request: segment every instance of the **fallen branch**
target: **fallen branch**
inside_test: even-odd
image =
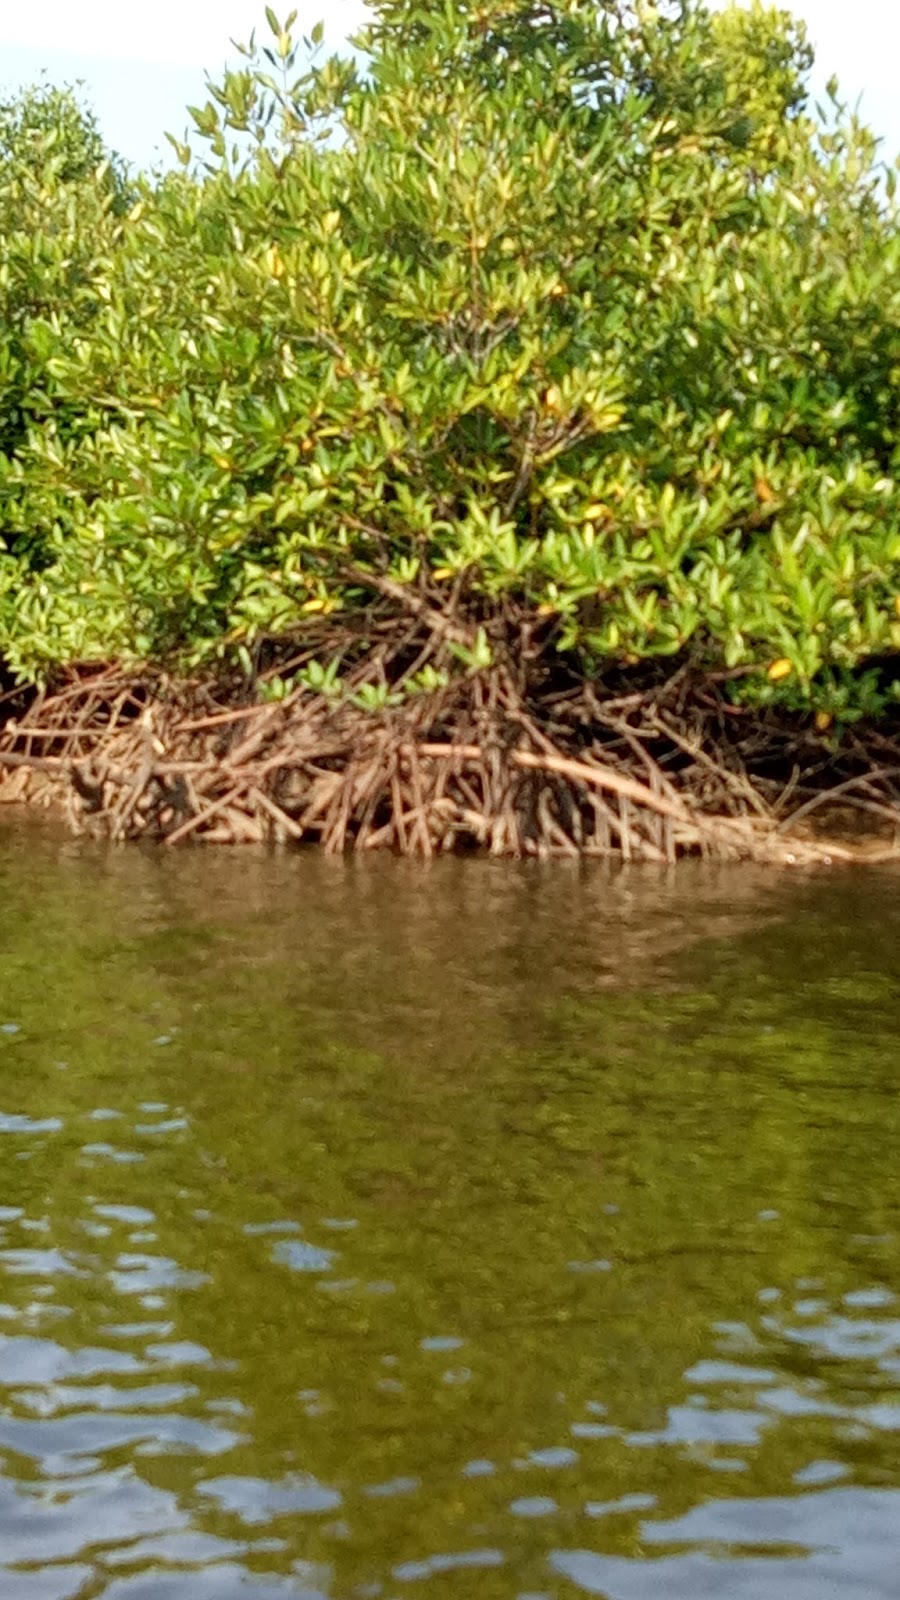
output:
[[[564,757],[513,749],[508,755],[514,764],[524,769],[552,772],[634,801],[648,809],[680,821],[692,821],[690,814],[685,807],[656,794],[646,786],[607,767],[577,761]],[[483,759],[483,751],[479,745],[463,745],[425,743],[418,745],[418,754],[428,757],[478,762]]]

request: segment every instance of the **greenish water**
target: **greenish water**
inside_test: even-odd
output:
[[[584,874],[466,862],[435,866],[211,853],[113,853],[9,824],[0,835],[0,1600],[527,1600],[895,1600],[900,1590],[900,877],[884,872],[793,877],[700,868]]]

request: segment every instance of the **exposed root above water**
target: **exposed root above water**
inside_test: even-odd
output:
[[[585,856],[668,863],[685,854],[789,863],[900,859],[900,758],[894,733],[848,734],[837,749],[757,712],[737,709],[682,668],[666,680],[625,693],[584,685],[528,694],[499,666],[378,712],[303,690],[279,702],[251,702],[235,683],[183,682],[111,668],[74,671],[66,682],[18,707],[0,732],[0,800],[63,802],[75,827],[91,827],[113,840],[317,843],[330,852],[383,848],[422,857],[468,848],[508,857]]]

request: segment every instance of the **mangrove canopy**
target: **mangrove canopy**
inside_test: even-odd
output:
[[[830,89],[824,108],[808,102],[811,55],[799,22],[762,6],[711,13],[693,0],[377,0],[354,50],[331,58],[267,10],[267,34],[192,112],[195,148],[176,139],[177,170],[135,178],[101,149],[92,119],[66,91],[36,92],[0,108],[0,647],[11,681],[52,687],[86,665],[222,685],[249,703],[305,705],[481,750],[485,728],[454,722],[450,704],[513,719],[500,744],[534,754],[543,740],[587,760],[612,702],[620,756],[696,766],[698,746],[731,727],[771,730],[771,782],[788,782],[792,738],[836,757],[849,728],[894,729],[900,700],[900,388],[900,240],[893,171],[880,164],[877,141]],[[579,829],[551,794],[555,826],[578,845]],[[541,725],[526,738],[512,702]],[[698,704],[714,709],[714,727],[690,719]]]

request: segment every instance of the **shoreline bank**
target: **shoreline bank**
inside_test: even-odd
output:
[[[763,713],[730,705],[683,669],[655,688],[599,695],[596,686],[527,695],[500,669],[461,678],[445,689],[375,710],[303,689],[269,701],[236,680],[176,680],[164,675],[108,667],[73,670],[51,691],[7,695],[0,731],[0,803],[63,807],[71,827],[120,841],[316,844],[331,853],[380,849],[423,858],[470,850],[508,858],[584,857],[671,863],[684,856],[802,865],[900,860],[900,766],[894,729],[852,729],[836,742]]]

